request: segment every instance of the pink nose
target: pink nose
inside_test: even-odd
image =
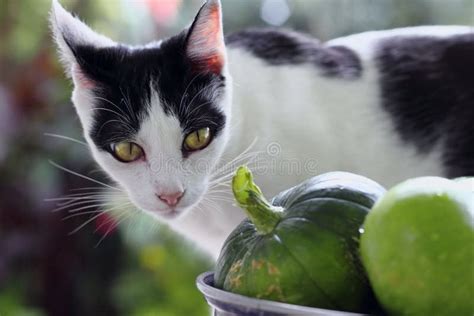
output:
[[[165,203],[169,206],[173,206],[177,205],[183,195],[184,192],[180,191],[181,192],[176,192],[168,194],[164,194],[158,195],[159,199]]]

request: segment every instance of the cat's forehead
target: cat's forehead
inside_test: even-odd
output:
[[[182,133],[181,125],[178,118],[173,115],[167,115],[161,105],[160,107],[161,100],[157,92],[153,90],[150,96],[150,104],[153,104],[147,108],[147,114],[142,121],[138,132],[136,136],[136,140],[146,147],[145,149],[149,155],[155,159],[166,154],[167,158],[180,158],[178,157],[173,157],[181,153]]]

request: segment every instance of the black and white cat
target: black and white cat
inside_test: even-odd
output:
[[[297,183],[311,175],[307,168],[295,173],[284,167],[296,162],[301,167],[310,165],[318,173],[334,170],[346,170],[364,175],[389,186],[409,177],[425,175],[441,175],[451,177],[474,175],[474,34],[472,28],[460,26],[418,27],[363,33],[322,43],[303,34],[275,29],[252,29],[233,34],[224,39],[219,0],[208,0],[200,10],[191,26],[176,36],[142,46],[123,45],[95,32],[62,8],[58,2],[53,0],[52,27],[67,72],[75,83],[72,98],[84,130],[84,135],[97,162],[124,191],[137,207],[162,220],[215,256],[227,235],[244,216],[222,193],[230,190],[225,186],[233,167],[251,156],[247,149],[252,142],[251,153],[271,151],[266,159],[272,160],[272,167],[258,173],[257,180],[266,194],[270,196]]]

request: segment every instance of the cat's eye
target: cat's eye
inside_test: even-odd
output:
[[[135,143],[131,142],[119,142],[121,143],[116,143],[111,146],[113,156],[119,161],[127,163],[135,161],[141,158],[144,154],[143,150],[140,146]]]
[[[183,145],[184,149],[190,152],[194,151],[201,150],[208,146],[212,138],[211,131],[210,129],[206,127],[207,128],[202,128],[198,130],[196,130],[190,133],[185,137]]]

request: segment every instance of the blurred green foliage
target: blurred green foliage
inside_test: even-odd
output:
[[[212,269],[212,264],[193,250],[185,241],[175,238],[165,227],[160,227],[158,235],[147,242],[140,242],[141,246],[136,245],[130,248],[127,260],[128,264],[118,279],[113,294],[119,308],[123,315],[141,316],[156,315],[170,316],[175,315],[206,315],[208,311],[207,305],[203,304],[203,299],[194,285],[196,276],[201,273]],[[159,239],[162,243],[155,243]]]

